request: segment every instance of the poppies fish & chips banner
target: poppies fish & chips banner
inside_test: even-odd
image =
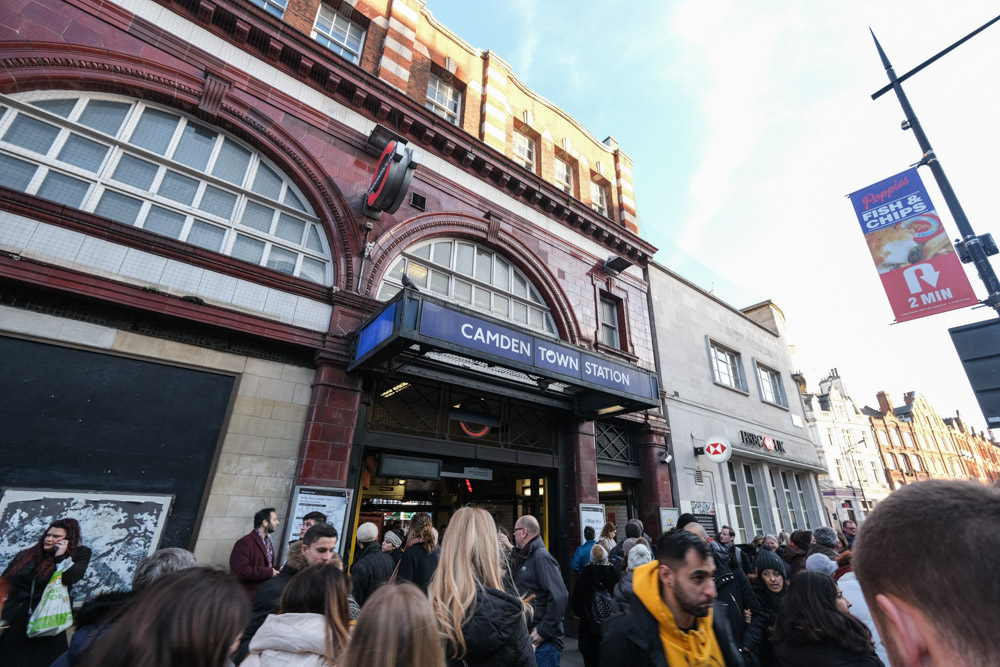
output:
[[[975,305],[978,301],[956,252],[928,195],[915,167],[849,195],[897,322],[902,322],[938,313]]]

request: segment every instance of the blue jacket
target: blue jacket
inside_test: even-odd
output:
[[[591,559],[591,551],[597,540],[589,540],[576,549],[571,561],[571,569],[579,575],[585,566],[589,564]]]

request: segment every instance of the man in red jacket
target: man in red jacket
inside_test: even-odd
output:
[[[277,575],[280,571],[276,568],[275,551],[269,535],[275,531],[280,523],[274,508],[263,508],[254,515],[255,529],[235,543],[230,556],[230,571],[237,575],[246,588],[249,596],[252,599],[261,583]]]

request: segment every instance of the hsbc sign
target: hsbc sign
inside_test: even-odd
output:
[[[782,441],[776,440],[768,436],[764,436],[744,431],[740,431],[740,438],[741,444],[779,453],[783,454],[786,453]]]
[[[717,463],[724,463],[729,460],[732,454],[732,448],[729,442],[725,438],[718,436],[712,436],[706,440],[705,450],[705,454],[710,461]]]

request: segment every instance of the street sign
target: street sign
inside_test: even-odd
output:
[[[724,463],[728,461],[732,454],[732,448],[729,442],[724,438],[720,436],[712,436],[706,440],[705,454],[710,461],[717,463]]]
[[[851,199],[872,257],[897,321],[902,322],[973,305],[978,302],[955,250],[932,204],[916,168],[915,167],[851,194]]]

